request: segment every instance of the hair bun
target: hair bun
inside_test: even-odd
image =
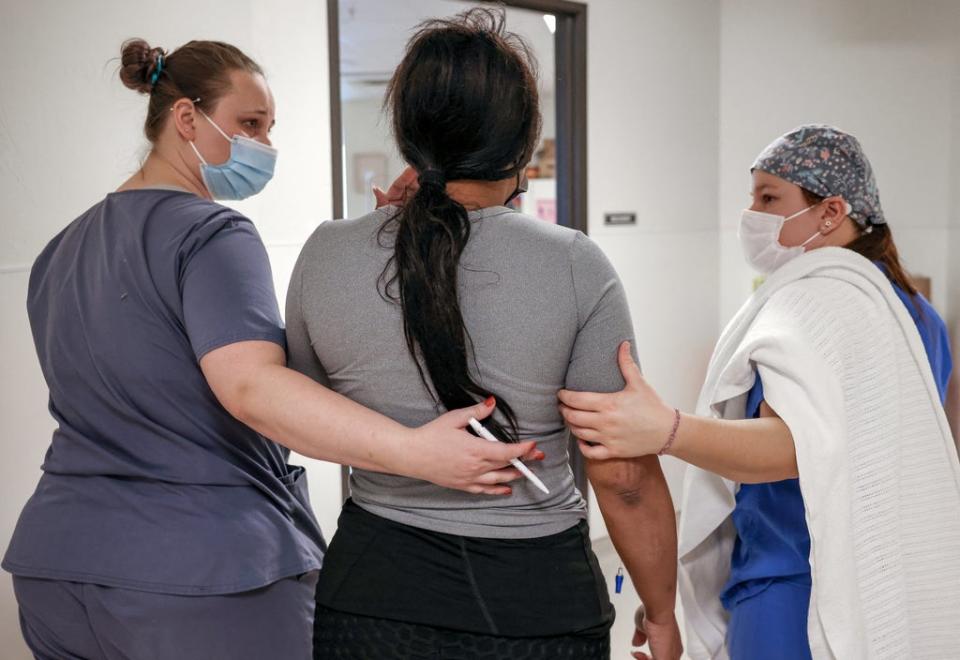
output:
[[[164,50],[160,48],[152,48],[144,39],[129,39],[122,44],[121,51],[121,59],[120,78],[125,86],[140,93],[149,94],[153,91],[152,77],[158,66],[158,58],[164,54]]]

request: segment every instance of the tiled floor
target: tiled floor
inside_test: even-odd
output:
[[[617,611],[617,617],[612,630],[612,647],[611,660],[631,660],[631,641],[634,630],[633,625],[633,615],[640,601],[630,581],[629,576],[625,576],[622,592],[616,595],[614,588],[614,577],[620,565],[620,560],[608,537],[594,541],[593,546],[607,581],[611,599]],[[683,634],[683,625],[682,612],[678,601],[677,615]]]

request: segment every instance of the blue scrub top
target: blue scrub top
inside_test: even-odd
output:
[[[2,567],[19,576],[65,580],[170,594],[222,594],[249,590],[320,567],[324,542],[308,502],[303,468],[287,466],[287,451],[231,417],[215,397],[197,363],[207,352],[238,341],[261,340],[284,346],[285,338],[266,251],[253,223],[235,211],[183,191],[148,189],[109,194],[55,237],[36,260],[29,281],[27,308],[38,357],[49,391],[49,409],[58,426],[44,460],[41,481],[21,514]]]
[[[740,602],[763,591],[776,581],[784,579],[809,584],[811,579],[809,562],[810,540],[805,518],[805,509],[798,478],[778,482],[741,485],[737,494],[733,520],[737,533],[732,559],[730,577],[721,595],[721,600],[726,610],[731,610]],[[941,399],[945,399],[947,386],[952,370],[952,360],[949,347],[949,336],[944,322],[927,300],[920,294],[913,298],[894,283],[894,289],[915,322],[927,354]],[[748,418],[758,417],[763,398],[763,387],[759,375],[748,395],[746,413]]]

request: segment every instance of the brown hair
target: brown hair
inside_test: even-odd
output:
[[[198,99],[197,104],[212,112],[218,100],[231,88],[230,74],[234,69],[262,75],[262,71],[258,64],[233,45],[216,41],[191,41],[167,55],[162,48],[152,47],[142,39],[129,39],[122,44],[120,78],[125,86],[150,97],[144,131],[148,140],[155,142],[163,128],[171,106],[181,98]]]
[[[873,225],[845,247],[858,253],[871,261],[880,263],[884,268],[885,273],[890,280],[913,298],[917,295],[918,291],[900,261],[898,250],[894,242],[891,231],[887,224]],[[801,187],[804,196],[808,204],[813,205],[820,203],[825,199]]]

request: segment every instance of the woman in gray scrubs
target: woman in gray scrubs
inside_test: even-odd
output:
[[[29,283],[28,311],[39,360],[50,391],[50,410],[57,423],[38,487],[24,508],[2,566],[13,574],[24,637],[37,658],[236,658],[310,658],[314,586],[326,545],[309,505],[303,468],[287,465],[289,448],[311,457],[418,478],[474,493],[506,494],[518,471],[503,468],[512,457],[538,458],[532,442],[514,446],[485,443],[462,430],[470,416],[487,416],[493,407],[482,404],[449,414],[413,430],[358,405],[285,366],[285,334],[275,298],[267,253],[251,221],[213,199],[240,199],[259,192],[271,178],[276,155],[268,136],[274,120],[274,101],[258,65],[232,45],[195,40],[168,55],[138,39],[123,45],[121,79],[127,86],[150,96],[145,131],[153,149],[138,173],[67,226],[38,256]]]

